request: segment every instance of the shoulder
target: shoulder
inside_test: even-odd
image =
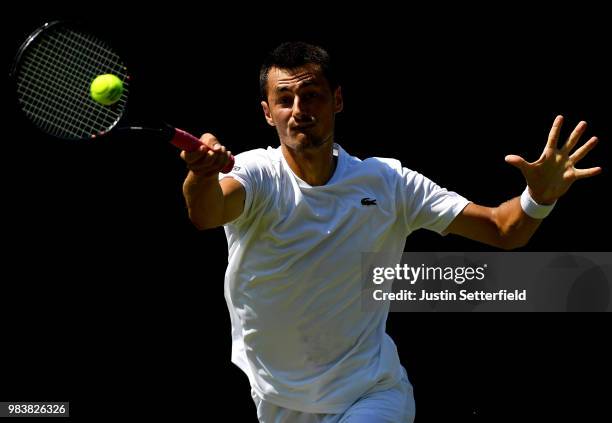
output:
[[[276,153],[275,150],[269,147],[268,149],[260,148],[255,149],[246,151],[240,153],[235,156],[236,166],[249,166],[262,167],[271,165],[275,160]]]
[[[383,172],[401,172],[402,168],[402,164],[399,160],[391,158],[377,157],[371,157],[362,161],[363,165],[373,170],[377,170]]]
[[[239,153],[235,157],[235,164],[233,170],[226,176],[236,176],[249,179],[255,178],[257,179],[266,178],[277,173],[279,165],[278,151],[270,147],[267,149],[259,148]]]
[[[406,191],[410,192],[420,189],[429,187],[431,181],[419,172],[404,166],[400,160],[394,158],[378,157],[371,157],[362,161],[354,162],[349,172],[361,175],[368,178],[375,179],[378,183],[382,182],[391,189],[397,191]]]
[[[351,179],[355,177],[362,178],[373,178],[379,181],[382,179],[389,184],[395,184],[405,178],[406,174],[413,173],[410,169],[403,167],[401,161],[394,158],[380,157],[370,157],[362,160],[355,156],[350,155],[346,151],[342,150],[345,155],[346,161],[346,173]]]
[[[416,173],[402,165],[401,161],[393,158],[377,157],[372,157],[364,160],[361,166],[363,171],[383,178],[391,183],[405,180],[407,176],[413,178]]]

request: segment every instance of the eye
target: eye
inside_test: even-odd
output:
[[[293,99],[290,97],[282,97],[277,100],[277,103],[285,106],[294,104],[293,103]]]

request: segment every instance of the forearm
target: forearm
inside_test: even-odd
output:
[[[196,175],[190,171],[185,180],[183,186],[183,193],[188,209],[189,217],[193,224],[199,229],[207,229],[219,226],[222,221],[223,216],[224,200],[223,192],[218,179],[218,173],[205,177]]]
[[[523,211],[520,201],[520,197],[516,197],[503,203],[494,210],[494,218],[498,229],[501,242],[505,249],[512,249],[521,247],[526,245],[541,223],[543,219],[535,219],[529,216]]]

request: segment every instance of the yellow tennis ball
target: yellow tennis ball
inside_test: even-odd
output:
[[[123,83],[116,75],[110,74],[104,74],[96,77],[91,84],[90,89],[91,97],[98,103],[108,106],[114,104],[121,98],[123,91]]]

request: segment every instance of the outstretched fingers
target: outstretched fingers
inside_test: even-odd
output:
[[[517,168],[522,171],[528,169],[526,168],[530,165],[529,164],[526,160],[521,157],[517,155],[508,155],[505,157],[505,161],[509,164]]]
[[[595,176],[601,173],[602,169],[601,167],[593,167],[595,168],[583,169],[575,169],[574,173],[576,177],[576,179],[581,179]]]
[[[585,121],[581,121],[576,127],[573,131],[565,144],[562,148],[562,150],[565,154],[569,154],[575,146],[587,127],[587,123]]]
[[[570,158],[574,164],[578,162],[586,156],[588,152],[596,146],[598,142],[598,137],[593,137],[574,152],[570,157]]]
[[[564,119],[562,115],[558,115],[555,119],[552,127],[549,133],[548,142],[547,140],[546,148],[556,149],[557,143],[560,133],[562,124]]]

